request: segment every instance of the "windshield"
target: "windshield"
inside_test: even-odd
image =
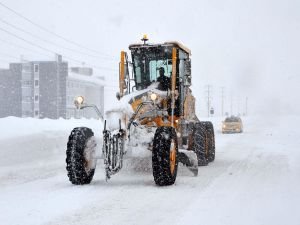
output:
[[[239,122],[239,118],[235,117],[228,117],[230,118],[226,118],[225,121],[226,122]]]
[[[139,90],[147,88],[151,83],[156,82],[159,76],[159,70],[161,67],[164,68],[165,76],[171,77],[172,69],[172,47],[159,47],[155,47],[141,48],[133,49],[132,52],[133,65],[135,78],[136,89]]]

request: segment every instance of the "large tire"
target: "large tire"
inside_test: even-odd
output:
[[[215,158],[215,143],[214,128],[212,122],[208,121],[203,123],[206,129],[206,140],[207,150],[207,154],[206,154],[208,162],[213,162]]]
[[[174,128],[170,127],[158,127],[155,134],[153,143],[152,160],[153,175],[155,183],[160,186],[170,185],[174,184],[176,179],[178,166],[178,145],[176,132]]]
[[[72,184],[79,185],[88,184],[92,181],[94,174],[96,165],[95,152],[96,142],[94,138],[94,134],[92,130],[88,128],[84,127],[79,127],[73,129],[71,133],[67,144],[66,157],[66,162],[67,166],[66,167],[68,174],[69,179]]]
[[[207,153],[206,148],[206,128],[203,122],[197,122],[194,126],[194,130],[192,138],[193,151],[196,153],[198,161],[198,166],[204,166],[208,165]]]

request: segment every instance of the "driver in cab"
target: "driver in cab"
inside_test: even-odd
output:
[[[163,67],[161,67],[157,70],[159,70],[159,77],[157,79],[158,83],[159,81],[158,89],[162,91],[167,91],[170,87],[170,78],[165,75],[165,71]]]

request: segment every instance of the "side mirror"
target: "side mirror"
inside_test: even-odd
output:
[[[191,60],[190,59],[186,59],[184,62],[185,67],[185,71],[186,75],[191,75]]]
[[[121,97],[121,96],[119,92],[116,93],[116,97],[119,101]]]
[[[189,76],[185,75],[184,80],[184,86],[191,86],[191,76]]]
[[[185,70],[184,79],[184,86],[190,86],[191,84],[191,61],[192,60],[188,59],[184,61]]]

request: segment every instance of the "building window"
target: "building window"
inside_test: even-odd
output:
[[[32,100],[31,96],[22,96],[22,102],[24,102],[28,103],[32,101]]]
[[[35,102],[39,101],[39,96],[37,95],[35,95]]]
[[[37,73],[39,72],[39,65],[38,64],[34,64],[34,72]]]
[[[39,86],[39,80],[35,80],[34,82],[34,86],[37,87]]]
[[[31,72],[31,68],[30,64],[22,64],[22,72],[25,72],[30,73]]]
[[[31,85],[31,81],[29,80],[23,80],[22,82],[23,86],[30,86]]]
[[[23,116],[27,117],[28,116],[32,116],[32,112],[28,111],[23,111]]]

